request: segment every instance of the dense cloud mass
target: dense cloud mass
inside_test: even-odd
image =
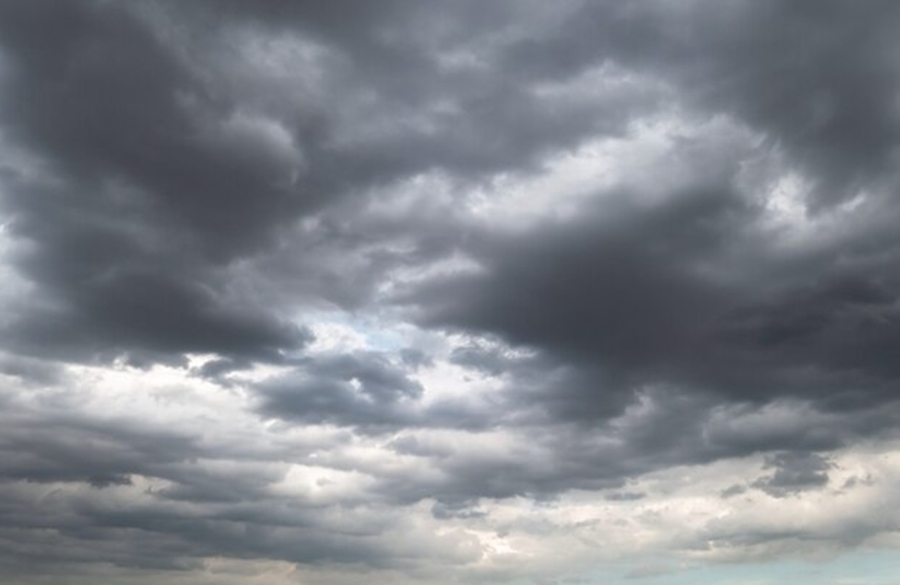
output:
[[[0,583],[357,583],[361,579],[406,583],[621,583],[893,583],[899,539],[900,307],[900,5],[892,1],[386,1],[382,2],[6,0],[0,6]]]

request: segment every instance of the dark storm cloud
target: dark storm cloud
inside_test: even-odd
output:
[[[50,300],[59,304],[13,320],[7,329],[18,349],[37,354],[47,354],[68,359],[111,358],[124,354],[132,364],[141,364],[154,360],[171,361],[175,352],[213,352],[225,355],[235,354],[262,360],[278,360],[280,350],[299,348],[312,337],[304,328],[282,322],[258,308],[227,302],[206,283],[189,274],[174,274],[151,267],[142,268],[136,264],[129,266],[119,266],[104,274],[92,274],[68,280],[62,269],[54,274],[61,279]]]
[[[900,128],[895,99],[897,86],[896,35],[900,11],[894,2],[879,0],[850,3],[838,1],[782,1],[704,3],[685,8],[658,2],[637,4],[587,3],[563,27],[543,38],[514,47],[508,57],[510,67],[569,76],[600,60],[610,59],[637,70],[650,71],[680,86],[681,94],[708,113],[725,112],[741,118],[791,151],[791,161],[807,170],[817,185],[813,202],[827,204],[854,196],[855,190],[884,173],[893,173],[891,163]]]
[[[827,472],[835,466],[825,457],[814,453],[805,454],[789,453],[779,453],[767,459],[764,469],[775,469],[773,474],[755,481],[752,485],[775,497],[782,497],[804,490],[818,488],[827,485],[829,480]]]
[[[430,298],[433,321],[481,325],[488,330],[501,330],[515,343],[556,346],[566,351],[594,347],[609,358],[627,364],[639,364],[665,354],[685,341],[670,335],[690,335],[689,327],[702,327],[702,309],[717,301],[716,286],[695,276],[695,264],[720,251],[719,244],[742,214],[724,191],[706,190],[687,194],[653,213],[624,213],[614,219],[592,216],[565,224],[550,224],[539,233],[529,233],[506,242],[498,239],[485,246],[491,270],[487,274],[441,283],[421,294]]]
[[[326,422],[352,426],[387,425],[400,428],[414,419],[412,407],[423,390],[421,385],[408,377],[402,369],[391,363],[382,355],[366,352],[322,357],[315,360],[276,381],[266,383],[261,390],[262,398],[260,412],[267,416],[313,423]]]
[[[207,252],[226,256],[257,241],[298,199],[271,182],[271,162],[248,150],[253,144],[207,143],[199,131],[202,120],[192,116],[190,109],[179,102],[179,95],[188,95],[212,109],[228,107],[205,94],[205,88],[148,27],[122,6],[77,1],[60,7],[48,2],[12,2],[4,5],[3,47],[10,64],[3,104],[6,132],[47,159],[77,193],[67,193],[60,196],[77,197],[77,209],[84,219],[109,218],[110,212],[157,213],[180,235],[182,227],[199,237]],[[124,180],[114,197],[122,208],[112,209],[114,202],[104,198],[103,179]],[[148,192],[150,201],[130,200],[136,195],[122,192],[129,183]],[[34,193],[19,206],[64,205],[61,201],[43,201]],[[75,222],[73,209],[56,220]]]
[[[357,351],[340,354],[327,354],[298,360],[288,372],[254,386],[258,399],[256,409],[261,415],[294,423],[329,424],[352,427],[359,432],[378,435],[389,435],[406,428],[443,428],[476,430],[500,423],[502,417],[498,412],[486,411],[447,400],[438,400],[425,406],[421,400],[424,388],[412,375],[419,362],[402,359],[396,364],[386,354],[370,351]]]
[[[32,383],[36,385],[49,385],[58,381],[62,374],[62,368],[55,364],[40,360],[32,359],[0,354],[0,370],[4,375],[17,378],[26,383]]]
[[[900,332],[896,302],[900,287],[893,275],[900,258],[889,248],[857,253],[858,268],[847,268],[842,246],[830,249],[830,259],[811,254],[782,258],[768,247],[759,212],[728,190],[701,189],[672,196],[672,201],[655,209],[611,215],[610,210],[511,236],[485,235],[486,244],[475,255],[486,269],[478,274],[433,280],[400,300],[415,305],[421,322],[499,336],[510,343],[543,352],[543,359],[576,366],[584,379],[580,384],[572,378],[547,390],[548,404],[570,399],[572,416],[595,416],[611,406],[606,415],[617,414],[617,396],[645,384],[670,383],[720,396],[726,400],[762,402],[785,396],[811,399],[830,409],[867,406],[876,401],[893,402],[897,373],[891,353]],[[474,348],[459,348],[452,357],[456,362],[494,374],[523,367]],[[732,263],[741,255],[746,263],[738,270]],[[858,244],[874,236],[861,232]]]
[[[467,33],[468,8],[438,7],[450,22],[427,44],[436,16],[401,4],[342,18],[333,10],[278,3],[215,9],[219,27],[248,17],[266,30],[297,30],[344,57],[343,89],[368,88],[376,97],[373,115],[388,115],[393,104],[408,104],[393,119],[424,111],[442,94],[457,111],[427,134],[405,127],[378,138],[377,152],[368,147],[364,136],[352,146],[322,147],[341,124],[340,114],[319,103],[321,144],[290,123],[288,130],[305,151],[312,174],[296,183],[273,182],[269,160],[226,138],[213,142],[203,139],[204,116],[224,121],[242,104],[224,102],[143,19],[123,8],[101,3],[70,3],[61,11],[42,3],[6,4],[4,48],[9,64],[3,104],[8,135],[47,159],[56,173],[70,182],[68,188],[38,188],[12,181],[13,234],[38,242],[36,251],[21,260],[22,269],[50,297],[49,308],[26,312],[12,332],[31,352],[57,338],[61,346],[74,346],[73,331],[92,331],[97,346],[266,355],[301,345],[304,337],[255,308],[230,305],[217,296],[227,285],[227,276],[217,280],[209,265],[264,246],[289,219],[312,210],[325,199],[433,168],[442,168],[457,178],[476,177],[488,171],[531,166],[535,155],[598,133],[622,132],[634,96],[590,108],[587,125],[578,111],[560,114],[522,88],[566,79],[609,61],[689,87],[687,104],[727,112],[787,145],[790,161],[810,165],[815,197],[846,191],[847,177],[877,178],[893,142],[888,103],[891,41],[886,32],[897,11],[874,1],[853,9],[834,3],[814,12],[804,4],[725,5],[704,11],[671,11],[654,4],[629,9],[603,4],[584,6],[531,41],[512,42],[489,56],[510,67],[490,81],[471,71],[441,71],[433,59],[456,48],[470,52],[515,10],[502,4]],[[710,312],[721,311],[724,339],[756,339],[772,344],[821,332],[823,348],[797,361],[818,362],[837,354],[882,362],[838,340],[868,318],[872,341],[886,348],[892,343],[891,283],[881,285],[882,313],[827,318],[808,305],[785,323],[771,324],[778,314],[766,292],[757,301],[691,275],[695,263],[723,248],[735,227],[753,218],[725,185],[700,186],[700,194],[610,233],[594,224],[576,228],[581,237],[549,232],[529,236],[533,251],[503,256],[503,243],[486,255],[496,267],[497,289],[474,288],[469,303],[437,321],[495,331],[517,342],[565,350],[601,352],[629,372],[670,360],[669,353],[696,340]],[[822,94],[817,130],[804,133],[793,126]],[[833,275],[813,265],[807,278],[828,279]],[[187,9],[189,25],[212,7]],[[812,39],[788,51],[802,30]],[[569,297],[587,291],[597,297],[593,303]],[[389,35],[415,26],[424,35]],[[749,386],[773,386],[773,381],[749,379]],[[837,18],[847,24],[836,31],[826,25]],[[830,168],[844,177],[826,184]],[[852,42],[865,30],[871,32],[864,43]],[[78,214],[63,202],[78,199]],[[214,33],[199,42],[216,46]],[[501,142],[485,146],[486,134]],[[722,306],[740,303],[732,314]]]
[[[337,502],[355,512],[375,503],[392,509],[434,499],[429,520],[460,522],[486,519],[479,500],[520,496],[547,502],[569,489],[605,490],[608,502],[639,500],[645,494],[625,489],[630,478],[674,466],[766,453],[765,478],[724,490],[723,498],[756,488],[778,498],[827,486],[833,450],[897,433],[900,330],[900,239],[897,235],[898,41],[900,10],[895,2],[434,2],[62,2],[12,0],[0,5],[0,148],[11,153],[0,169],[3,259],[24,285],[0,311],[2,381],[46,391],[24,408],[17,391],[0,395],[0,562],[22,567],[97,561],[130,567],[194,569],[204,556],[401,567],[417,554],[462,563],[475,561],[474,549],[390,543],[392,524],[380,516],[328,515],[329,503],[276,493],[290,464],[366,477],[366,490]],[[201,417],[190,431],[106,414],[102,406],[53,403],[72,380],[58,362],[111,363],[122,356],[132,365],[184,364],[188,353],[217,354],[190,372],[249,409],[265,444],[208,438]],[[566,218],[552,201],[539,221],[517,223],[516,208],[477,218],[469,195],[539,178],[588,140],[634,140],[642,126],[702,126],[711,118],[742,134],[737,147],[723,128],[712,136],[672,130],[674,156],[637,165],[622,172],[649,176],[596,188]],[[313,335],[296,322],[324,306],[411,320],[434,333],[465,333],[471,340],[449,350],[449,362],[500,386],[480,403],[451,399],[433,402],[415,373],[443,360],[428,349],[306,352]],[[811,235],[773,227],[765,198],[780,178],[793,172],[802,180]],[[337,428],[343,433],[313,462],[304,451],[267,434],[275,429]],[[813,536],[796,530],[742,535],[710,528],[720,542],[746,545]],[[451,274],[428,270],[458,254],[478,268]],[[285,368],[262,382],[240,377],[261,361]],[[341,439],[372,447],[372,460],[338,448]],[[50,490],[38,501],[27,492],[35,486]],[[863,194],[852,214],[840,206]]]
[[[518,463],[510,493],[541,493],[564,486],[599,485],[672,465],[695,464],[773,450],[828,450],[847,446],[861,437],[890,434],[897,419],[896,374],[887,350],[898,330],[894,317],[897,287],[879,274],[842,274],[825,265],[818,282],[809,285],[810,269],[785,275],[778,258],[765,257],[765,243],[752,233],[753,210],[742,205],[722,209],[723,197],[685,193],[682,201],[637,215],[627,211],[614,221],[588,217],[504,241],[492,242],[482,258],[486,271],[474,276],[439,281],[418,291],[424,322],[498,336],[530,350],[528,357],[516,357],[475,345],[461,347],[450,356],[455,362],[507,381],[496,399],[495,421],[524,426],[574,423],[583,430],[557,428],[555,439],[544,444],[559,459],[571,458],[570,464],[554,467],[551,481],[541,480],[540,458]],[[776,278],[756,282],[756,267],[735,279],[726,263],[742,237],[762,252],[756,260]],[[480,473],[502,478],[501,466],[481,470],[472,462],[472,469],[453,469],[473,487]],[[587,449],[592,437],[606,433],[621,439],[620,447],[607,450]],[[804,268],[824,266],[806,258]]]
[[[17,259],[23,274],[38,286],[33,304],[23,302],[5,335],[16,350],[74,359],[131,354],[149,353],[153,359],[169,360],[173,353],[196,351],[247,354],[270,360],[278,348],[298,348],[309,336],[257,308],[223,301],[225,283],[198,259],[207,254],[232,256],[236,250],[256,245],[282,214],[289,196],[268,181],[268,162],[249,153],[231,152],[228,144],[203,144],[191,128],[197,124],[177,102],[179,92],[202,92],[202,88],[146,28],[123,8],[101,3],[8,3],[3,5],[3,49],[8,65],[2,107],[6,137],[34,151],[49,171],[49,177],[30,177],[14,169],[8,173],[4,206],[12,217],[11,234],[33,242]]]
[[[22,274],[37,284],[44,303],[22,306],[11,334],[28,354],[56,346],[55,354],[83,360],[86,354],[147,351],[160,360],[165,353],[210,352],[263,356],[302,345],[303,337],[261,310],[223,301],[231,275],[220,273],[233,261],[268,249],[283,237],[294,220],[350,194],[433,169],[442,169],[458,181],[476,180],[498,170],[534,167],[541,155],[595,133],[621,133],[631,112],[642,110],[659,98],[639,85],[627,85],[582,108],[547,108],[545,100],[529,91],[542,77],[494,75],[477,67],[447,68],[438,63],[441,50],[480,59],[478,45],[489,42],[493,30],[512,15],[513,7],[497,5],[487,19],[483,7],[440,5],[435,13],[404,3],[347,11],[303,4],[156,4],[125,6],[99,2],[71,2],[60,8],[48,2],[10,2],[3,5],[4,95],[2,109],[7,140],[34,153],[45,167],[40,180],[8,168],[4,207],[13,219],[9,232],[33,249],[18,261]],[[320,44],[324,62],[294,66],[299,77],[315,77],[315,67],[323,68],[325,97],[305,96],[290,101],[292,87],[248,57],[234,53],[241,34],[262,38],[285,33]],[[298,278],[284,274],[284,282],[317,280],[300,287],[340,303],[354,298],[343,281],[330,282],[322,265],[306,261]],[[356,95],[372,96],[363,109],[355,105]],[[218,53],[232,56],[233,64],[213,57]],[[234,85],[241,77],[255,85]],[[200,34],[179,35],[187,27]]]
[[[373,144],[362,135],[352,150],[339,150],[345,183],[359,183],[441,168],[460,180],[479,178],[490,172],[540,166],[540,156],[593,135],[618,134],[625,130],[630,115],[657,104],[661,96],[658,91],[635,83],[604,95],[586,107],[551,107],[532,91],[543,82],[555,80],[557,76],[536,70],[517,71],[493,68],[496,56],[491,53],[498,31],[524,36],[546,24],[539,12],[533,16],[513,2],[495,2],[489,6],[476,2],[439,2],[426,7],[408,1],[388,2],[373,6],[357,2],[349,13],[344,7],[274,1],[248,7],[241,2],[227,3],[226,13],[246,16],[276,30],[296,29],[334,49],[343,57],[353,81],[342,89],[365,92],[375,99],[370,115],[382,117],[392,132],[374,135],[379,142]],[[428,114],[437,105],[441,113]],[[212,3],[220,11],[224,3]]]
[[[889,198],[871,194],[865,219],[832,240],[793,249],[772,244],[777,234],[767,224],[767,210],[757,199],[735,188],[739,161],[716,160],[711,176],[722,172],[722,182],[704,183],[704,171],[697,172],[696,183],[671,191],[662,203],[646,205],[641,192],[604,192],[574,220],[550,221],[523,232],[482,233],[466,248],[485,270],[471,276],[436,279],[398,299],[415,307],[420,322],[493,335],[546,354],[546,358],[578,367],[587,379],[584,383],[552,384],[546,395],[547,407],[558,412],[558,403],[568,401],[570,417],[612,416],[625,404],[620,397],[645,383],[672,383],[686,390],[709,392],[727,401],[764,403],[785,395],[811,399],[827,409],[859,408],[877,400],[892,404],[897,378],[889,348],[896,346],[898,281],[893,277],[900,257],[889,220],[897,215]],[[503,364],[460,348],[453,359],[494,374],[502,370]],[[703,169],[706,153],[686,151],[696,169]],[[871,187],[877,190],[883,179],[870,173]],[[817,184],[811,191],[814,198],[824,187]]]
[[[84,482],[98,487],[129,483],[132,474],[157,475],[168,465],[183,462],[200,454],[195,438],[177,433],[165,433],[146,424],[144,428],[115,424],[102,424],[83,418],[52,413],[51,409],[46,407],[40,412],[30,412],[14,405],[7,405],[8,416],[5,421],[0,446],[4,462],[0,477],[5,481],[22,481],[42,483],[63,482]]]
[[[728,177],[722,184],[692,186],[660,207],[610,216],[610,208],[564,225],[545,225],[507,240],[488,235],[490,243],[472,253],[488,268],[486,274],[437,282],[418,291],[423,322],[500,335],[511,342],[546,351],[564,362],[580,364],[583,372],[602,372],[593,383],[552,385],[546,396],[548,407],[559,414],[559,401],[568,402],[570,417],[612,415],[625,403],[610,398],[648,382],[674,382],[686,389],[710,391],[725,400],[764,402],[789,394],[807,398],[828,409],[858,408],[879,400],[892,405],[897,377],[888,348],[896,346],[898,282],[893,277],[900,259],[891,229],[877,220],[824,249],[784,255],[769,246],[760,206],[731,189],[737,169],[714,168]],[[512,67],[568,78],[606,59],[658,75],[679,87],[683,103],[707,112],[730,114],[764,136],[774,152],[785,149],[787,168],[799,168],[810,178],[810,211],[856,196],[861,189],[879,190],[894,183],[890,161],[897,144],[895,30],[899,12],[892,3],[725,3],[687,11],[652,3],[638,6],[587,5],[554,33],[514,47],[506,55]],[[876,212],[895,218],[894,204],[872,195]],[[472,356],[460,353],[456,358],[472,363]],[[498,368],[483,361],[478,367]]]
[[[783,452],[767,456],[762,470],[776,470],[770,475],[764,476],[746,485],[732,485],[721,492],[721,498],[729,498],[746,493],[749,488],[756,488],[775,498],[782,498],[792,495],[797,495],[804,491],[822,488],[829,484],[828,471],[836,467],[828,458],[817,453],[807,452]],[[852,489],[856,484],[856,478],[846,481],[843,489]]]
[[[498,334],[510,342],[551,352],[558,364],[568,364],[576,369],[560,370],[562,377],[545,387],[548,402],[576,417],[612,416],[620,412],[633,388],[679,372],[675,368],[691,369],[707,341],[716,313],[728,307],[734,295],[726,285],[704,277],[701,268],[726,254],[725,241],[740,233],[740,221],[750,213],[724,190],[706,188],[674,197],[672,202],[650,212],[625,210],[610,217],[609,209],[571,222],[545,226],[540,233],[529,233],[506,240],[489,236],[482,259],[489,270],[471,277],[456,277],[435,283],[417,292],[426,322]],[[509,366],[473,349],[461,349],[454,356],[454,360],[494,372]],[[550,372],[545,362],[531,375]]]

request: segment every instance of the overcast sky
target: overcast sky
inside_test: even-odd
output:
[[[4,0],[0,2],[0,584],[245,585],[458,584],[817,585],[900,584],[900,152],[900,4],[891,0],[394,1]]]

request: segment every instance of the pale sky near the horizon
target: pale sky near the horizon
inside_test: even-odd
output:
[[[415,1],[159,0],[0,0],[0,585],[80,584],[169,585],[531,584],[536,585],[900,585],[900,112],[900,2],[871,0]]]

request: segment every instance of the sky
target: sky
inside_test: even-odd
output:
[[[892,1],[748,0],[539,1],[7,0],[0,2],[0,584],[345,585],[360,583],[455,585],[899,585],[900,529],[900,3]]]

